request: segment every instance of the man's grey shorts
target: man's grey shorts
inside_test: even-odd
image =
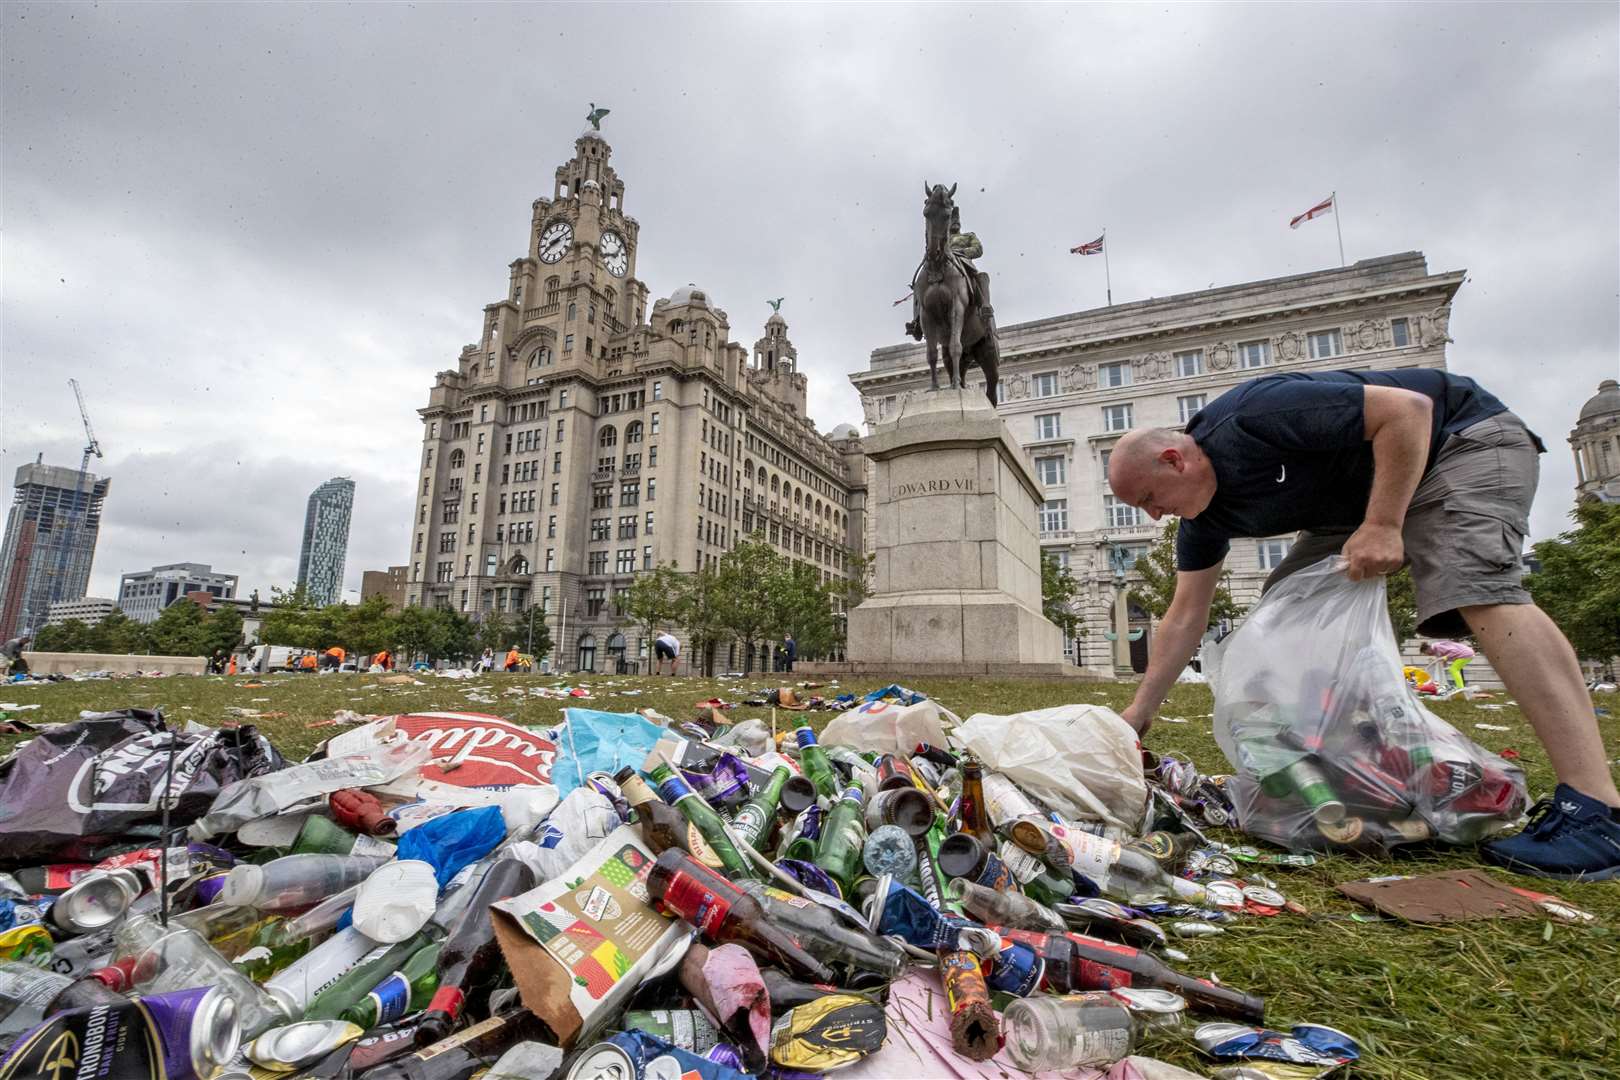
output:
[[[1424,474],[1409,506],[1402,536],[1416,596],[1419,633],[1433,637],[1458,637],[1471,633],[1457,609],[1477,605],[1531,603],[1530,595],[1522,586],[1521,552],[1539,476],[1539,456],[1546,448],[1513,412],[1502,412],[1447,438],[1433,467]],[[1265,589],[1298,570],[1340,550],[1355,529],[1301,531],[1283,561],[1266,580]]]

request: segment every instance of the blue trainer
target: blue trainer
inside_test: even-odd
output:
[[[1546,878],[1588,881],[1620,879],[1620,820],[1609,806],[1560,783],[1551,799],[1541,799],[1531,810],[1528,826],[1518,835],[1481,844],[1484,859],[1517,873]]]

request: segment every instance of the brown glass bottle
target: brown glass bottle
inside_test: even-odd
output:
[[[515,1008],[468,1027],[444,1040],[423,1048],[406,1057],[387,1062],[365,1072],[366,1080],[466,1080],[486,1070],[514,1045],[525,1040],[549,1040],[553,1037],[539,1018],[525,1008]]]
[[[437,967],[437,988],[422,1015],[414,1037],[416,1045],[424,1047],[447,1037],[454,1028],[469,995],[488,989],[503,969],[503,957],[494,935],[490,905],[505,898],[526,892],[535,886],[534,872],[527,864],[514,859],[499,859],[492,865],[479,883],[460,919],[453,925],[440,950]]]
[[[1148,953],[1131,946],[1069,932],[1061,935],[1070,942],[1074,959],[1071,972],[1073,990],[1107,990],[1116,987],[1148,987],[1173,991],[1186,999],[1190,1010],[1252,1023],[1264,1021],[1264,1000],[1260,997],[1183,974]]]
[[[661,852],[646,882],[650,895],[670,912],[695,926],[708,944],[736,943],[766,962],[776,963],[813,982],[834,982],[833,971],[809,952],[792,933],[772,921],[756,898],[683,852],[673,849]]]
[[[959,831],[973,836],[988,850],[995,851],[996,843],[985,798],[982,766],[973,758],[964,758],[961,767],[962,786],[959,811],[960,823]]]
[[[709,866],[718,868],[721,864],[717,855],[708,847],[696,825],[677,809],[662,799],[631,766],[627,766],[614,775],[614,779],[626,801],[635,812],[644,839],[655,854],[672,849],[685,851]]]

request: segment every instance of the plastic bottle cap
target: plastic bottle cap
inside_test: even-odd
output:
[[[253,906],[262,891],[264,872],[261,866],[249,863],[234,865],[227,875],[218,898],[220,903],[235,906]]]
[[[407,859],[386,863],[373,872],[359,888],[352,911],[353,925],[365,936],[379,942],[392,943],[402,941],[419,931],[434,913],[437,907],[438,887],[434,868],[425,861]]]

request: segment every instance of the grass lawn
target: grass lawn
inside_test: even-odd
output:
[[[1356,856],[1326,858],[1310,869],[1268,871],[1287,895],[1310,909],[1310,917],[1246,918],[1222,936],[1178,942],[1192,960],[1182,968],[1192,974],[1216,973],[1228,984],[1265,995],[1273,1027],[1309,1020],[1340,1028],[1361,1040],[1366,1057],[1353,1076],[1411,1080],[1466,1078],[1614,1078],[1620,1070],[1620,882],[1573,885],[1507,877],[1507,881],[1553,893],[1598,916],[1597,924],[1583,927],[1532,919],[1427,927],[1391,922],[1351,922],[1363,909],[1334,891],[1337,881],[1478,864],[1470,849],[1447,852],[1426,851],[1387,860]],[[425,677],[421,685],[385,686],[374,675],[272,676],[256,687],[247,678],[195,677],[66,683],[36,688],[0,687],[0,700],[42,706],[21,716],[32,721],[71,721],[83,710],[162,706],[172,721],[214,724],[230,719],[229,706],[287,714],[257,723],[289,758],[297,759],[334,730],[307,727],[343,708],[371,714],[453,709],[494,713],[527,725],[554,724],[565,702],[509,693],[514,687],[565,685],[553,677],[492,675],[465,681]],[[978,711],[1004,713],[1074,701],[1122,707],[1134,692],[1131,685],[924,679],[909,682],[964,717]],[[737,701],[765,680],[594,677],[580,681],[594,696],[576,703],[615,712],[652,707],[678,719],[689,717],[693,703],[714,696]],[[1535,797],[1550,793],[1554,782],[1543,751],[1517,709],[1500,694],[1492,702],[1442,702],[1434,710],[1489,750],[1518,749]],[[1181,752],[1210,774],[1228,771],[1210,728],[1211,696],[1204,686],[1179,686],[1145,741],[1153,750]],[[1180,1035],[1154,1035],[1142,1051],[1205,1073],[1211,1066],[1190,1046],[1190,1026]],[[1609,715],[1600,718],[1611,755],[1620,755],[1620,696],[1597,700]],[[818,728],[835,714],[805,713]],[[739,707],[732,716],[768,715],[768,711]],[[1507,726],[1507,732],[1478,730],[1477,722]],[[875,682],[838,688],[866,692]]]

